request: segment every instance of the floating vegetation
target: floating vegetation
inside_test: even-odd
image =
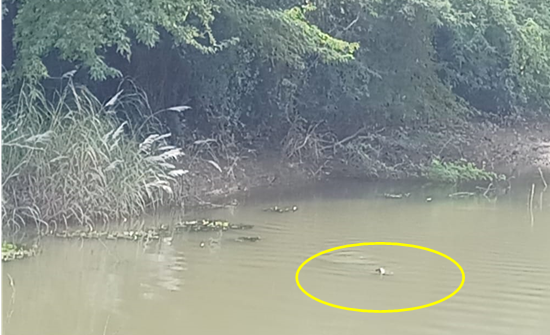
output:
[[[270,212],[281,213],[296,212],[298,209],[299,208],[295,205],[294,205],[290,207],[280,207],[276,206],[268,208],[263,209],[263,211]]]
[[[69,231],[65,230],[58,232],[50,231],[42,234],[42,236],[51,236],[63,239],[72,239],[76,238],[85,239],[127,240],[137,241],[140,240],[156,240],[160,239],[161,232],[165,231],[158,228],[149,228],[145,230],[108,231],[85,231],[81,230]]]
[[[161,240],[167,243],[171,244],[174,235],[178,233],[191,232],[208,232],[217,231],[220,235],[220,239],[223,231],[232,230],[248,230],[253,228],[253,225],[235,224],[225,220],[205,219],[195,219],[197,220],[182,221],[175,224],[171,230],[170,226],[164,224],[156,227],[118,231],[106,230],[108,231],[80,230],[67,230],[57,231],[51,230],[41,233],[41,236],[49,236],[61,239],[78,239],[117,240],[123,240],[148,243],[152,241]],[[3,248],[2,256],[4,260],[8,260],[25,257],[30,252],[24,251],[17,253],[5,253],[4,249],[8,250],[15,249],[9,245]],[[233,240],[240,242],[256,242],[262,239],[260,236],[240,236]],[[199,246],[203,248],[207,246],[210,248],[218,246],[221,241],[210,238],[209,240],[200,242]]]
[[[201,220],[192,220],[179,222],[175,224],[172,231],[168,225],[163,225],[156,227],[132,230],[114,231],[73,230],[51,231],[43,232],[41,236],[50,236],[63,239],[95,239],[116,240],[145,241],[158,240],[162,237],[171,236],[180,232],[205,232],[233,230],[248,230],[253,228],[253,225],[235,224],[225,220],[199,219]]]
[[[176,224],[175,227],[176,230],[182,230],[194,232],[205,231],[223,231],[231,229],[241,230],[244,229],[251,229],[255,226],[251,225],[233,224],[227,221],[223,220],[217,220],[201,219],[199,220],[182,221]]]
[[[2,262],[6,262],[18,259],[21,259],[34,256],[38,253],[38,246],[33,244],[32,248],[28,248],[24,245],[20,245],[8,242],[2,242]]]

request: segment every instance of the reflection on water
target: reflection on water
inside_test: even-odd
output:
[[[161,290],[175,291],[179,291],[185,281],[184,274],[179,273],[188,270],[186,257],[184,253],[176,250],[169,238],[162,241],[156,249],[151,250],[144,255],[144,263],[149,278],[148,282],[154,282]],[[152,285],[146,282],[140,285],[144,290],[143,297],[147,299],[162,298],[164,292],[155,293]]]
[[[146,245],[123,241],[44,241],[45,252],[36,258],[5,264],[3,268],[3,299],[4,334],[143,334],[184,332],[238,334],[353,334],[371,332],[388,334],[548,334],[550,321],[550,204],[537,194],[534,199],[533,226],[528,204],[529,184],[515,186],[510,196],[491,202],[481,199],[452,200],[444,197],[445,191],[400,184],[365,184],[342,182],[294,190],[290,189],[254,194],[239,207],[196,214],[256,226],[253,231],[184,234]],[[438,305],[417,311],[391,314],[366,314],[338,310],[312,301],[297,288],[294,279],[296,269],[305,259],[323,250],[346,244],[377,241],[399,242],[420,245],[443,252],[460,263],[467,274],[464,288],[454,297]],[[405,308],[429,303],[449,295],[460,283],[460,271],[446,259],[422,250],[385,246],[361,246],[328,253],[310,262],[300,273],[301,284],[307,291],[325,301],[349,307],[372,309]],[[261,211],[265,206],[297,204],[300,209],[295,213],[276,214]],[[380,193],[411,191],[411,198],[399,200],[384,199]],[[248,234],[260,235],[263,240],[253,243],[238,243],[235,237]],[[394,272],[392,277],[380,277],[372,272],[381,265]],[[163,222],[173,222],[174,218],[166,217]],[[429,203],[424,200],[429,196],[435,199]]]

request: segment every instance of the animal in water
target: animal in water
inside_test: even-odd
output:
[[[376,269],[375,268],[375,272],[381,275],[382,276],[393,275],[393,272],[390,272],[385,269],[386,268],[381,267]]]

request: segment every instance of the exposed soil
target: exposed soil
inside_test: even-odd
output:
[[[489,169],[515,176],[532,173],[540,168],[544,171],[550,170],[550,122],[524,122],[511,127],[499,127],[488,123],[477,125],[469,135],[470,139],[468,144],[464,147],[464,151],[467,153],[466,157],[472,160],[485,160]]]
[[[289,161],[279,153],[271,153],[240,159],[230,172],[227,166],[220,165],[222,173],[210,164],[204,161],[197,162],[190,170],[199,172],[192,174],[192,182],[185,191],[190,194],[186,205],[194,206],[198,205],[215,206],[235,202],[239,195],[252,188],[303,184],[324,179],[347,177],[371,179],[414,178],[421,176],[422,168],[428,164],[435,155],[445,160],[453,161],[463,158],[489,170],[505,174],[509,177],[517,177],[521,175],[537,173],[539,168],[544,172],[550,172],[550,122],[518,122],[513,126],[501,126],[488,122],[468,123],[449,129],[430,130],[426,129],[395,129],[382,132],[372,141],[379,149],[379,161],[377,173],[366,173],[365,167],[345,165],[339,157],[328,157],[322,161]]]

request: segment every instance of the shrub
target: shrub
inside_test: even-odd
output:
[[[451,183],[457,184],[463,182],[492,181],[501,180],[507,178],[503,175],[497,175],[496,173],[487,171],[476,167],[473,163],[463,160],[456,162],[443,162],[438,159],[433,159],[431,164],[427,170],[427,178],[436,182]]]

